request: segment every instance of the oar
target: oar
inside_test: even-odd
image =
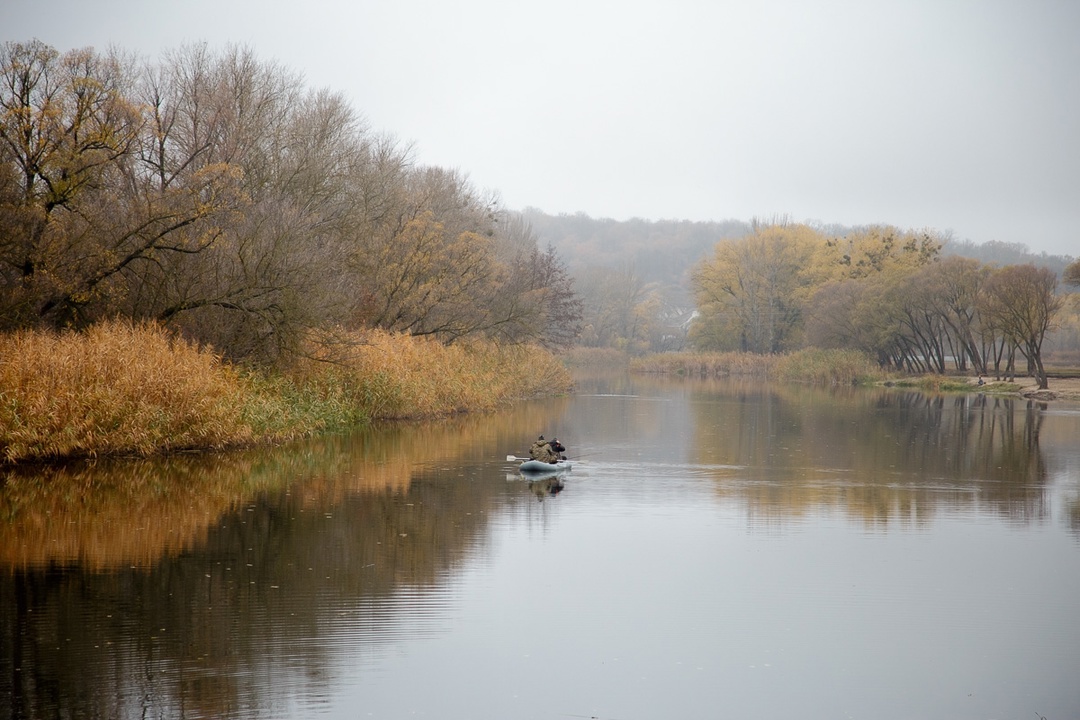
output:
[[[532,458],[524,457],[518,457],[514,455],[506,455],[506,462],[522,462],[530,460]],[[569,457],[565,460],[570,461],[577,461],[581,456],[577,456],[573,457]],[[583,456],[587,456],[591,454],[597,454],[595,453],[587,453]]]
[[[518,457],[514,455],[506,455],[506,462],[523,462],[531,460],[533,458],[523,457]]]

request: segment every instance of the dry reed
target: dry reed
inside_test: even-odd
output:
[[[243,387],[237,375],[210,353],[168,336],[157,327],[110,322],[81,333],[54,333],[23,331],[0,336],[0,450],[5,461],[126,453],[144,455],[161,450],[220,446],[250,440],[250,429],[239,422]]]
[[[351,335],[348,342],[323,347],[315,357],[298,368],[297,383],[302,386],[323,388],[327,396],[337,397],[348,406],[360,408],[373,419],[430,418],[462,412],[489,410],[517,399],[568,392],[571,387],[569,372],[549,352],[526,346],[503,346],[485,340],[446,346],[434,340],[378,331]]]
[[[739,352],[709,353],[665,353],[632,360],[630,365],[631,371],[647,373],[667,373],[680,375],[706,377],[738,377],[759,380],[773,380],[824,385],[848,385],[870,382],[883,376],[876,365],[861,352],[842,350],[823,350],[811,348],[788,354],[763,355]]]
[[[772,378],[783,381],[808,383],[819,385],[852,385],[867,384],[883,378],[884,374],[876,363],[860,351],[851,350],[806,348],[780,357],[774,366]]]
[[[171,336],[159,327],[110,322],[81,333],[18,332],[0,336],[0,463],[118,454],[145,455],[181,449],[207,449],[267,440],[279,441],[324,431],[358,426],[374,420],[442,417],[461,412],[484,411],[524,398],[568,392],[571,386],[569,372],[548,351],[524,346],[506,347],[482,341],[446,346],[433,340],[379,332],[350,335],[344,343],[313,345],[311,357],[283,374],[241,373],[211,353]]]
[[[763,379],[767,378],[778,356],[736,352],[709,353],[679,352],[669,352],[631,360],[630,369],[635,372],[670,374],[705,377],[717,377],[736,376]]]
[[[561,356],[563,361],[568,367],[589,369],[596,368],[608,369],[613,368],[625,368],[628,363],[628,355],[624,352],[614,348],[595,348],[577,347],[567,351]]]

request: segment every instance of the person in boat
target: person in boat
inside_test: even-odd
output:
[[[533,444],[530,449],[529,454],[531,459],[553,464],[558,462],[560,458],[559,452],[552,447],[552,441],[545,440],[542,434]],[[557,438],[553,441],[557,444]],[[559,447],[566,448],[559,444]]]
[[[557,457],[560,461],[566,460],[565,452],[566,448],[559,442],[557,438],[553,438],[550,443],[551,448],[555,453]]]

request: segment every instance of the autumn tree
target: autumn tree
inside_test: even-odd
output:
[[[876,277],[883,273],[894,271],[903,272],[913,270],[935,260],[939,255],[944,241],[931,231],[902,231],[894,227],[874,225],[858,229],[841,238],[832,238],[827,241],[827,245],[840,268],[840,276],[854,279]]]
[[[143,194],[153,202],[168,203],[197,177],[227,170],[235,180],[235,195],[218,223],[200,222],[177,234],[187,243],[172,253],[155,252],[156,260],[135,279],[129,313],[166,322],[225,351],[230,357],[267,361],[298,351],[308,329],[343,319],[346,305],[340,278],[347,237],[357,220],[352,192],[357,165],[362,163],[368,135],[342,97],[328,92],[305,92],[299,78],[277,65],[259,62],[248,48],[231,47],[222,53],[212,53],[203,45],[192,45],[167,54],[167,62],[148,71],[141,87],[144,106],[150,108],[152,133],[147,133],[141,156],[145,169]]]
[[[1080,286],[1080,260],[1075,260],[1065,268],[1062,279],[1066,284],[1074,286]]]
[[[509,268],[507,279],[497,290],[489,305],[492,329],[488,334],[511,344],[534,340],[551,350],[566,349],[578,341],[582,330],[583,306],[582,299],[565,264],[551,246],[541,251],[539,241],[531,225],[520,212],[499,211],[496,218],[496,234],[499,238],[497,259]]]
[[[1062,298],[1056,294],[1057,278],[1053,271],[1031,265],[1014,265],[1002,268],[993,273],[987,281],[986,293],[982,311],[995,326],[1022,352],[1029,362],[1030,369],[1040,389],[1048,388],[1048,381],[1042,358],[1042,344],[1053,323],[1055,315],[1062,306]]]
[[[0,55],[0,328],[41,326],[81,328],[109,316],[155,320],[234,359],[271,363],[300,353],[313,331],[375,327],[436,337],[445,342],[476,335],[563,348],[578,334],[580,310],[571,279],[553,250],[541,251],[529,229],[509,223],[494,194],[477,192],[460,172],[414,165],[410,149],[388,136],[373,134],[339,93],[305,89],[301,77],[239,45],[212,52],[204,43],[166,52],[160,62],[139,64],[118,54],[80,50],[62,54],[38,41],[3,44]]]
[[[734,349],[758,353],[774,353],[799,345],[804,305],[812,291],[829,271],[820,261],[825,239],[808,227],[801,225],[758,225],[752,233],[740,239],[723,241],[717,244],[713,257],[702,262],[695,268],[692,278],[697,304],[702,315],[691,332],[695,344],[701,349]]]
[[[579,274],[584,287],[581,291],[584,310],[581,344],[590,347],[608,347],[638,355],[650,349],[658,328],[657,306],[657,283],[646,282],[633,263],[625,263],[616,267],[591,266]]]
[[[975,372],[981,375],[988,371],[984,348],[980,340],[983,330],[979,309],[986,282],[991,271],[976,260],[952,256],[925,267],[932,289],[932,301],[935,310],[942,318],[948,329],[948,336],[952,345],[951,354],[958,359],[958,369],[965,370],[969,359]]]
[[[6,42],[0,48],[0,163],[8,167],[0,176],[4,236],[0,240],[0,323],[7,327],[34,324],[64,325],[79,320],[79,308],[102,292],[100,264],[109,250],[99,243],[94,226],[115,185],[119,163],[129,155],[141,128],[141,116],[126,95],[127,74],[123,60],[115,55],[102,56],[87,48],[63,54],[37,40],[27,43]]]

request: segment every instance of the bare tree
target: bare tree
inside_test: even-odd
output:
[[[117,165],[130,153],[141,126],[141,118],[126,94],[124,61],[117,55],[102,56],[89,49],[74,50],[63,55],[38,40],[27,44],[8,42],[0,46],[0,161],[12,170],[0,176],[5,183],[5,235],[0,241],[0,308],[5,326],[46,323],[61,325],[79,321],[79,309],[103,293],[101,268],[107,250],[97,243],[94,225],[102,199],[107,199]]]
[[[1012,265],[998,270],[988,279],[985,303],[983,311],[1004,334],[1008,340],[1016,345],[1028,360],[1032,372],[1040,389],[1047,389],[1048,381],[1042,359],[1042,344],[1062,303],[1062,299],[1056,294],[1057,278],[1051,270],[1030,265]]]

